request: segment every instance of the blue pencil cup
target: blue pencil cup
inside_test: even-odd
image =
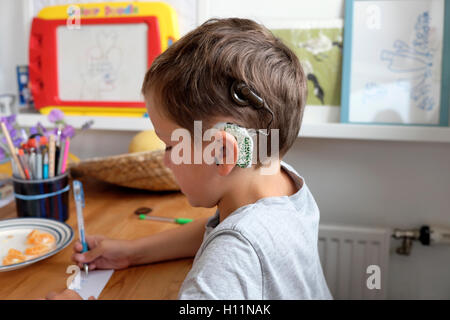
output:
[[[17,212],[18,217],[30,217],[47,218],[65,222],[69,216],[69,192],[70,186],[68,182],[68,172],[53,178],[40,180],[25,180],[15,177],[12,178],[15,196]]]

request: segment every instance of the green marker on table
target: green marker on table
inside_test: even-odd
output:
[[[152,220],[165,222],[169,222],[176,223],[181,225],[189,223],[193,221],[193,219],[183,218],[168,218],[164,217],[150,216],[144,214],[140,214],[142,215],[139,215],[139,219],[144,220]]]

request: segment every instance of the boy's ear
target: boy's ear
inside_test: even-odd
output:
[[[238,142],[234,136],[224,131],[218,131],[216,134],[216,139],[219,147],[215,149],[215,155],[214,155],[219,175],[224,176],[228,175],[232,170],[236,166],[238,158]]]

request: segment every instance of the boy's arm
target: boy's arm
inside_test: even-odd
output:
[[[138,265],[180,258],[194,257],[202,242],[205,229],[205,225],[209,217],[205,218],[197,219],[190,223],[184,225],[178,228],[171,229],[151,236],[139,239],[133,241],[131,256],[131,265]]]

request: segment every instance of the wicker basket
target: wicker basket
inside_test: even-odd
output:
[[[172,172],[163,164],[164,150],[158,150],[154,151],[148,151],[136,153],[132,153],[102,158],[93,158],[69,165],[73,175],[88,175],[100,180],[122,186],[153,191],[175,191],[180,189],[175,180]]]

